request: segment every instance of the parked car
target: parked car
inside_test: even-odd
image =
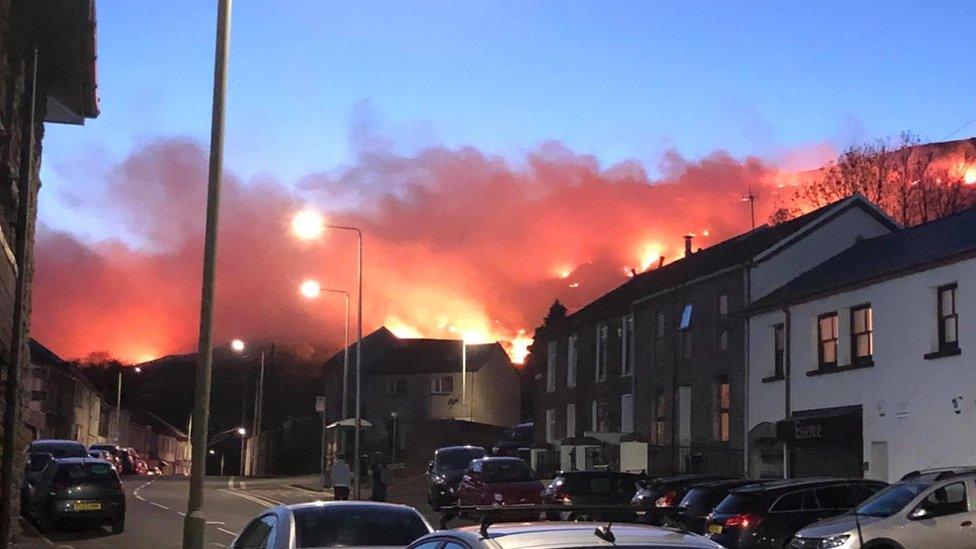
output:
[[[527,523],[493,525],[483,529],[478,526],[438,531],[421,538],[410,545],[409,549],[456,549],[460,548],[482,549],[608,548],[619,547],[634,548],[638,547],[698,549],[718,549],[722,547],[700,536],[671,529],[643,525],[582,522],[531,522]]]
[[[45,468],[55,459],[52,454],[41,452],[35,452],[29,454],[26,460],[24,474],[21,485],[20,504],[20,511],[25,517],[28,513],[29,502],[35,497],[36,489],[36,484],[41,477]]]
[[[813,522],[848,512],[861,502],[885,487],[886,483],[870,480],[831,478],[811,478],[773,481],[762,484],[735,489],[719,504],[708,518],[706,525],[706,536],[730,549],[761,548],[783,548],[797,531]]]
[[[55,458],[78,457],[88,457],[88,451],[82,443],[73,440],[55,439],[39,439],[31,442],[27,449],[28,454],[35,453],[45,453],[50,454]]]
[[[674,513],[669,515],[673,519],[687,529],[698,534],[705,534],[707,517],[722,500],[734,489],[763,482],[752,479],[727,479],[708,481],[691,485],[676,507]]]
[[[557,473],[543,493],[543,502],[548,505],[613,505],[628,506],[636,492],[639,484],[645,477],[639,474],[607,471],[570,471]],[[567,520],[575,520],[580,518],[621,521],[632,521],[634,513],[629,509],[619,513],[602,513],[598,516],[593,516],[592,512],[581,514],[573,512],[559,513],[558,519]],[[557,518],[554,514],[550,514],[550,518]]]
[[[119,471],[119,466],[115,457],[111,453],[106,450],[101,450],[97,449],[93,450],[89,449],[89,456],[95,459],[100,459],[109,462],[118,473]]]
[[[791,541],[789,548],[804,549],[827,547],[842,548],[859,548],[863,547],[886,548],[937,547],[947,549],[973,548],[976,542],[976,474],[971,471],[954,472],[950,469],[938,472],[917,474],[881,490],[859,505],[853,512],[812,524],[800,530]]]
[[[457,500],[457,489],[462,476],[472,461],[486,456],[485,448],[474,446],[456,446],[452,447],[441,448],[435,451],[434,456],[428,466],[426,477],[427,485],[428,503],[434,511],[439,511],[442,507],[455,504]]]
[[[501,439],[492,446],[492,456],[510,456],[515,457],[519,455],[519,449],[530,448],[534,439],[534,423],[522,423],[506,431]]]
[[[464,506],[506,505],[515,504],[542,504],[542,494],[544,487],[532,469],[522,459],[509,457],[489,457],[475,460],[470,463],[459,484],[458,493],[458,504]]]
[[[416,509],[407,506],[387,503],[342,501],[338,502],[320,502],[273,507],[248,523],[230,546],[235,549],[265,548],[270,549],[288,549],[307,547],[405,547],[415,540],[432,532],[432,527]]]
[[[35,495],[29,502],[28,513],[44,528],[49,528],[62,521],[72,520],[101,525],[108,524],[114,534],[122,533],[125,521],[125,495],[118,475],[108,462],[87,457],[81,458],[72,457],[53,460],[47,466],[36,484]]]
[[[702,474],[687,474],[681,475],[657,478],[645,481],[632,499],[632,504],[638,506],[646,508],[655,507],[672,507],[677,505],[691,486],[703,482],[718,480],[724,480],[728,477]]]
[[[109,453],[113,457],[116,464],[121,467],[122,457],[122,448],[115,444],[107,443],[101,443],[97,444],[89,445],[89,451],[104,451]],[[120,469],[119,471],[120,475],[122,472]]]

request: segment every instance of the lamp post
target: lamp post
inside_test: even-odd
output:
[[[275,344],[272,343],[268,346],[263,346],[259,348],[259,374],[255,391],[255,397],[253,418],[252,425],[252,437],[257,436],[260,445],[260,436],[263,431],[263,411],[264,389],[266,351],[270,351],[271,359],[273,362],[275,349]],[[239,354],[243,355],[247,346],[241,339],[236,339],[231,342],[230,346],[233,351]]]
[[[359,228],[347,226],[325,224],[321,215],[313,211],[306,211],[298,213],[293,219],[292,227],[298,237],[307,240],[318,237],[325,228],[355,232],[357,236],[357,343],[356,356],[356,381],[354,452],[354,472],[355,480],[353,497],[360,500],[360,487],[361,465],[360,453],[361,441],[361,398],[362,364],[363,284],[363,234]]]
[[[398,423],[398,411],[394,411],[390,413],[393,424],[392,431],[392,457],[391,462],[395,464],[396,462],[396,457],[398,446],[398,435],[397,431]]]
[[[244,477],[245,467],[245,443],[247,431],[244,427],[239,427],[236,432],[241,437],[240,452],[240,476]]]
[[[231,0],[219,0],[218,4],[209,166],[207,206],[197,362],[194,395],[191,472],[186,515],[184,520],[183,549],[203,549],[206,519],[203,510],[204,479],[206,463],[206,444],[209,420],[212,365],[212,333],[220,189],[223,159],[225,98],[230,39]]]
[[[462,335],[461,343],[462,351],[461,355],[462,377],[462,386],[461,409],[462,420],[466,417],[465,415],[467,375],[466,358],[466,340]]]
[[[123,369],[121,366],[118,373],[116,401],[115,427],[114,432],[114,439],[116,444],[121,444],[121,399],[122,387]],[[134,373],[141,373],[141,367],[134,367]]]
[[[348,381],[349,347],[349,309],[350,297],[348,292],[343,290],[324,288],[315,280],[305,280],[300,287],[300,291],[303,296],[309,299],[317,298],[323,292],[341,294],[344,298],[345,310],[343,371],[342,386],[342,408],[341,419],[348,418]],[[320,461],[322,482],[324,488],[326,484],[326,472],[325,457],[327,417],[323,406],[322,418],[321,449]],[[328,389],[325,373],[323,371],[323,399]]]

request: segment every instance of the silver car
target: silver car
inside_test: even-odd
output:
[[[405,547],[415,540],[431,532],[432,528],[428,521],[413,507],[395,504],[368,502],[337,501],[309,503],[274,507],[249,522],[230,546],[235,549],[287,549],[333,547]]]
[[[976,546],[976,473],[946,470],[913,475],[878,492],[850,513],[815,523],[797,532],[788,547],[792,549],[852,549],[856,548],[891,549],[926,547],[945,549],[968,549]]]
[[[703,537],[674,529],[642,525],[575,522],[530,522],[526,523],[511,523],[438,531],[414,542],[409,549],[520,549],[573,548],[652,547],[656,548],[721,549],[721,546]]]

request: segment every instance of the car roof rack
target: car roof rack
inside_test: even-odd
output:
[[[555,505],[523,504],[514,504],[510,505],[476,506],[459,506],[445,507],[441,509],[440,529],[447,529],[450,521],[461,515],[476,515],[479,519],[481,537],[487,538],[489,534],[488,530],[494,524],[502,521],[506,515],[524,516],[538,513],[540,517],[547,513],[587,513],[596,515],[596,522],[607,522],[607,526],[601,526],[604,530],[594,533],[599,537],[606,535],[613,537],[610,527],[614,522],[607,520],[599,520],[600,515],[613,516],[619,513],[634,513],[635,518],[638,511],[650,511],[648,507],[628,504],[608,505],[593,504],[571,505],[559,504]],[[664,508],[653,508],[662,511],[661,518],[669,523],[662,527],[685,533],[689,532],[683,524],[670,519],[664,512]],[[634,524],[642,524],[638,520]]]

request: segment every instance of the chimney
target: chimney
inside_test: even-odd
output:
[[[687,257],[693,254],[692,245],[693,234],[688,234],[684,236],[685,245],[685,249],[684,256]]]
[[[660,256],[658,263],[658,268],[660,268],[664,265],[665,259],[664,255]]]

